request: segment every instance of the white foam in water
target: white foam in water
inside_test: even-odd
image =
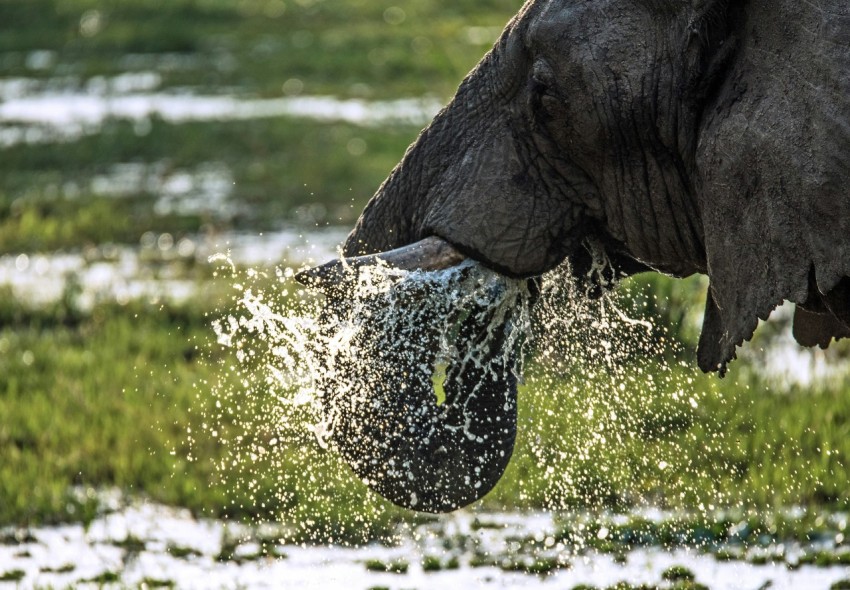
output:
[[[673,565],[688,567],[698,581],[715,590],[751,590],[768,587],[778,590],[825,588],[846,576],[846,567],[788,569],[784,564],[755,565],[739,561],[720,561],[692,550],[648,548],[631,551],[626,562],[595,552],[567,556],[562,567],[542,576],[501,570],[497,563],[481,567],[471,567],[472,553],[494,556],[516,554],[517,539],[537,539],[544,545],[557,535],[558,525],[551,512],[536,512],[517,514],[457,512],[417,526],[391,546],[373,544],[354,548],[276,543],[281,527],[251,527],[232,522],[193,518],[189,512],[147,502],[135,501],[119,505],[94,520],[87,528],[80,524],[29,528],[19,544],[0,544],[0,575],[18,569],[24,576],[15,588],[84,587],[95,584],[84,582],[108,572],[117,575],[121,585],[135,587],[152,581],[171,582],[176,588],[312,588],[318,590],[347,590],[380,586],[399,588],[444,588],[462,590],[470,588],[572,588],[581,583],[605,588],[625,580],[632,584],[659,584],[662,572]],[[368,560],[403,561],[410,566],[404,575],[371,572],[364,566]],[[458,560],[458,568],[427,572],[420,564],[426,556],[446,562],[453,557]],[[257,555],[262,538],[270,541],[279,557]],[[244,560],[223,560],[218,557],[229,543],[235,556]],[[468,546],[446,549],[446,540],[465,539]],[[565,549],[555,542],[544,554],[550,555]],[[487,528],[476,528],[475,523],[487,523]],[[136,547],[126,548],[129,540]]]

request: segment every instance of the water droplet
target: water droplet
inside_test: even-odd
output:
[[[289,78],[283,83],[282,87],[282,91],[285,95],[290,96],[298,96],[303,92],[304,88],[304,84],[301,79],[295,78]]]
[[[92,37],[101,31],[106,21],[100,11],[96,10],[88,10],[81,15],[79,28],[80,34],[84,37]]]
[[[402,23],[406,19],[406,14],[403,9],[397,6],[392,6],[387,8],[384,12],[383,17],[386,22],[391,25],[397,25]]]
[[[347,151],[353,156],[360,156],[366,153],[367,149],[367,144],[362,138],[356,137],[348,141],[347,146]]]
[[[27,270],[29,266],[29,256],[26,254],[21,254],[16,257],[15,262],[15,266],[18,271],[23,272]]]
[[[173,236],[169,233],[163,233],[158,237],[157,242],[157,246],[162,252],[167,251],[171,249],[174,244],[174,240]]]

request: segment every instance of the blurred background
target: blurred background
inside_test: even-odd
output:
[[[239,387],[229,370],[230,352],[217,347],[210,323],[233,306],[230,281],[208,257],[226,251],[237,268],[301,263],[331,257],[371,194],[521,5],[520,0],[0,0],[0,525],[90,521],[100,510],[99,491],[112,488],[211,516],[300,522],[299,534],[310,540],[370,539],[411,516],[372,496],[329,454],[295,448],[267,461],[227,462],[234,450],[208,434],[212,384]],[[573,368],[562,375],[568,394],[554,400],[549,389],[528,387],[521,398],[523,432],[508,475],[482,505],[490,509],[619,508],[639,505],[766,510],[789,506],[848,508],[850,489],[846,460],[850,447],[848,346],[804,352],[791,344],[785,307],[759,331],[725,379],[698,374],[694,359],[706,285],[699,277],[681,281],[650,275],[628,281],[617,295],[628,312],[653,319],[661,352],[630,354],[638,384],[616,406],[629,420],[605,426],[617,444],[596,445],[592,454],[582,453],[582,433],[599,417],[587,412],[588,396],[607,397],[606,389]],[[221,429],[254,411],[248,397],[217,417]],[[673,478],[663,466],[640,459],[668,455],[681,469]],[[651,389],[645,376],[663,363],[665,376]],[[280,480],[280,476],[306,468],[317,477]]]

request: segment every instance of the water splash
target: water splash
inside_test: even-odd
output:
[[[323,317],[327,340],[320,350],[326,365],[320,373],[323,416],[322,428],[334,438],[338,450],[362,480],[384,496],[403,506],[429,511],[456,509],[484,495],[498,481],[512,452],[516,429],[516,378],[525,326],[528,322],[530,293],[524,281],[510,280],[469,261],[448,271],[405,273],[379,266],[362,269],[355,284],[342,287],[346,293],[331,295]],[[434,381],[442,382],[442,397],[438,393]]]
[[[535,417],[525,451],[540,468],[542,489],[526,491],[526,496],[553,508],[565,509],[577,506],[615,507],[653,504],[678,505],[677,499],[658,497],[654,488],[643,486],[659,479],[682,478],[683,487],[694,481],[682,475],[695,467],[678,444],[664,442],[704,417],[697,417],[704,393],[693,387],[692,371],[684,370],[676,359],[682,346],[649,320],[633,316],[628,300],[615,290],[619,283],[606,269],[605,261],[599,258],[585,277],[575,277],[566,265],[543,277],[540,299],[534,310],[532,343],[535,356],[527,375],[528,390],[545,391],[547,396],[529,396],[528,415]],[[714,433],[704,441],[709,446],[718,441],[721,433]],[[591,286],[602,282],[604,290],[594,296]]]
[[[261,382],[278,413],[293,407],[302,408],[313,419],[304,427],[315,435],[318,445],[325,449],[342,412],[356,411],[357,406],[375,404],[373,381],[400,371],[413,371],[405,376],[406,383],[445,378],[441,371],[447,366],[471,366],[491,372],[490,378],[498,378],[496,371],[520,372],[517,365],[530,321],[531,296],[524,281],[509,279],[474,263],[467,262],[449,270],[437,272],[401,271],[381,264],[351,271],[351,276],[330,299],[334,299],[332,306],[299,288],[293,293],[287,288],[277,291],[249,285],[242,279],[233,284],[240,294],[235,304],[241,313],[218,319],[213,325],[219,345],[232,348],[239,363],[251,372],[249,379]],[[464,323],[475,325],[480,332],[476,347],[462,345],[460,332]],[[491,361],[484,359],[482,351],[498,337],[501,354]],[[294,276],[292,269],[276,270],[275,277],[282,282]],[[242,278],[252,282],[269,276],[254,270]],[[219,256],[214,261],[225,263],[231,272],[237,272],[232,262]],[[474,390],[465,402],[475,397]]]
[[[594,277],[575,277],[566,265],[532,283],[507,279],[472,262],[447,271],[410,273],[379,266],[358,270],[344,286],[343,302],[330,309],[320,297],[293,284],[293,269],[265,271],[229,269],[236,293],[230,312],[214,324],[219,345],[225,347],[223,381],[214,391],[217,406],[207,421],[228,452],[218,471],[242,508],[252,506],[266,517],[291,522],[293,538],[338,539],[365,538],[400,513],[368,493],[359,481],[374,484],[361,470],[356,479],[336,453],[321,450],[336,447],[341,428],[351,428],[350,417],[364,411],[370,418],[408,385],[429,383],[429,406],[444,406],[446,366],[474,366],[495,379],[509,375],[520,380],[517,451],[499,486],[483,502],[490,507],[604,508],[636,506],[692,507],[706,513],[742,500],[724,497],[712,482],[735,476],[736,466],[721,459],[732,443],[719,422],[702,410],[708,392],[695,385],[695,372],[677,357],[675,340],[647,319],[635,318],[625,298],[607,289],[597,296],[587,286]],[[472,314],[479,338],[475,345],[460,345],[462,327]],[[486,356],[487,344],[498,341],[501,354]],[[477,437],[472,421],[462,425],[466,438]],[[602,262],[591,271],[611,279]],[[692,428],[700,429],[699,449],[694,445]],[[388,463],[383,471],[404,470]]]
[[[314,481],[331,463],[335,478],[343,467],[335,454],[320,457],[319,449],[336,448],[353,465],[357,465],[351,443],[365,427],[391,433],[405,420],[439,416],[446,430],[458,429],[457,437],[485,444],[475,412],[467,407],[484,394],[487,380],[517,378],[530,319],[531,293],[525,281],[511,280],[470,262],[442,272],[406,272],[382,266],[357,269],[328,302],[292,283],[293,269],[239,271],[227,258],[217,258],[222,273],[233,281],[235,294],[231,312],[213,322],[217,343],[231,352],[222,358],[224,379],[213,391],[217,406],[207,415],[210,434],[220,438],[228,453],[217,469],[230,488],[262,489],[256,477],[243,471],[267,469],[281,479],[276,496],[268,501],[271,506],[294,506],[301,486],[294,479],[305,476]],[[396,470],[399,480],[412,476],[409,466],[393,465],[391,454],[400,439],[382,438],[370,447],[364,443],[362,456],[387,457],[386,473]],[[481,377],[470,391],[452,401],[453,382],[473,373]],[[409,413],[377,412],[377,408],[401,404],[406,400]],[[363,463],[357,475],[366,483],[378,476]],[[307,449],[312,461],[293,456],[293,448]],[[468,331],[476,338],[474,346],[462,345]],[[444,419],[452,406],[463,419]],[[516,403],[504,392],[504,408]],[[345,488],[363,489],[348,478]],[[421,502],[407,490],[407,502]],[[303,495],[296,509],[304,508]]]

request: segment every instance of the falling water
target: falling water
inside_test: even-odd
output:
[[[327,438],[333,430],[338,407],[327,408],[326,389],[335,388],[334,398],[358,398],[359,403],[369,403],[355,386],[368,387],[367,381],[389,371],[418,371],[430,379],[440,379],[440,368],[453,363],[482,365],[479,348],[466,348],[456,341],[459,323],[473,313],[481,314],[478,324],[485,330],[485,343],[505,327],[502,365],[518,372],[515,361],[530,321],[530,295],[524,281],[511,280],[469,261],[457,267],[441,272],[402,271],[379,265],[352,271],[352,280],[333,296],[340,300],[331,306],[299,288],[270,291],[236,282],[240,296],[236,304],[242,313],[217,320],[214,325],[218,343],[235,350],[235,356],[244,369],[243,376],[264,386],[263,393],[280,412],[298,408],[312,418],[302,425],[313,434],[320,448],[328,448]],[[401,352],[391,359],[406,358],[409,362],[407,367],[380,366],[390,360],[379,358],[389,347]],[[434,350],[434,365],[418,362],[426,350]],[[294,274],[290,269],[276,271],[276,276],[284,282]],[[342,367],[358,375],[353,384]],[[248,278],[259,278],[257,271],[249,271]]]
[[[239,272],[224,259],[222,270],[235,285],[234,310],[213,322],[217,343],[233,354],[223,357],[226,379],[213,389],[217,405],[208,417],[209,434],[226,446],[228,459],[217,467],[229,486],[256,491],[260,489],[255,470],[267,469],[280,477],[279,494],[269,501],[271,505],[304,508],[298,478],[327,477],[325,467],[337,473],[342,467],[319,452],[334,447],[333,438],[336,428],[351,428],[351,415],[371,411],[374,405],[392,403],[394,394],[424,384],[433,394],[430,405],[443,404],[447,385],[446,367],[472,365],[493,379],[520,374],[524,348],[530,331],[532,295],[526,281],[509,279],[470,261],[443,272],[401,271],[381,265],[358,269],[327,300],[295,284],[292,269]],[[460,334],[474,325],[477,346],[464,346]],[[310,463],[293,455],[292,449],[305,449],[320,462]],[[498,338],[500,353],[485,359],[482,351]],[[254,472],[234,479],[233,473],[248,464]],[[261,502],[249,491],[247,501]],[[292,469],[293,462],[299,465],[297,474]],[[372,392],[382,390],[383,397]]]
[[[408,272],[381,266],[356,269],[337,293],[327,299],[294,283],[294,269],[242,271],[226,264],[222,268],[235,293],[231,308],[213,324],[220,349],[209,354],[222,365],[222,382],[203,386],[212,388],[215,407],[205,411],[206,436],[217,439],[227,452],[217,470],[237,509],[290,524],[290,540],[360,541],[382,533],[381,524],[399,517],[399,512],[362,486],[335,451],[334,430],[360,407],[388,402],[368,394],[381,389],[379,380],[396,380],[393,387],[428,380],[434,395],[427,403],[444,404],[445,367],[460,363],[482,364],[496,378],[509,372],[520,380],[517,449],[502,481],[483,502],[488,507],[537,506],[557,510],[640,506],[695,507],[705,514],[738,501],[694,482],[712,482],[731,475],[736,466],[699,460],[731,444],[727,434],[700,408],[706,394],[693,386],[693,375],[674,354],[675,341],[646,319],[636,319],[614,290],[592,291],[600,277],[575,277],[566,264],[534,282],[509,279],[471,261],[442,272]],[[474,347],[459,341],[460,327],[473,314],[479,339]],[[674,435],[686,433],[697,422],[702,430],[699,448],[684,448]],[[504,354],[486,360],[480,352],[496,337]],[[661,488],[674,491],[675,497],[658,495]]]
[[[647,319],[634,319],[626,301],[618,297],[616,280],[606,280],[595,267],[587,277],[574,277],[566,265],[544,276],[540,300],[534,309],[533,337],[535,357],[526,376],[529,389],[548,392],[546,396],[532,396],[528,414],[539,419],[532,427],[537,434],[527,437],[527,451],[542,471],[544,487],[535,494],[551,508],[566,509],[577,506],[607,507],[679,503],[669,499],[654,497],[652,489],[640,489],[638,482],[680,477],[693,468],[678,445],[654,445],[650,454],[643,453],[648,441],[664,438],[692,425],[697,416],[703,393],[692,387],[693,379],[685,372],[678,371],[674,359],[682,346]],[[553,413],[553,406],[561,408],[562,413]],[[554,437],[548,431],[554,429],[560,433]],[[549,397],[559,400],[556,405],[548,401]]]

